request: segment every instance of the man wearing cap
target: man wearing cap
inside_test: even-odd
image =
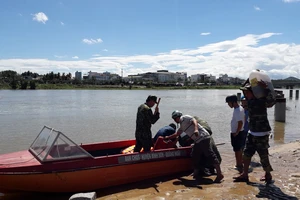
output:
[[[156,122],[160,117],[159,109],[158,106],[157,97],[155,96],[149,95],[147,98],[145,103],[140,105],[138,108],[136,122],[136,129],[135,133],[136,141],[134,152],[139,152],[143,147],[144,151],[144,152],[149,151],[153,145],[152,138],[151,128],[152,124],[156,123]],[[154,115],[151,108],[155,105],[156,103],[157,105],[155,108]]]
[[[250,83],[246,83],[243,87],[239,88],[243,91],[244,95],[247,100],[248,111],[249,117],[249,132],[247,137],[246,146],[243,153],[243,160],[244,166],[243,171],[240,176],[234,178],[236,182],[249,182],[248,173],[249,167],[251,160],[252,156],[254,155],[256,151],[258,152],[263,169],[265,171],[265,175],[259,180],[264,181],[267,183],[272,183],[272,178],[271,171],[273,171],[269,161],[269,154],[268,150],[269,146],[269,136],[271,129],[268,119],[267,114],[267,100],[265,97],[257,99],[254,95]]]
[[[175,122],[180,125],[179,129],[172,135],[164,137],[167,139],[171,139],[179,137],[183,132],[187,134],[192,141],[193,139],[194,145],[192,151],[192,157],[194,168],[194,172],[193,174],[195,178],[199,175],[199,170],[202,166],[200,165],[202,156],[205,156],[207,162],[215,167],[217,175],[214,181],[216,183],[220,183],[224,177],[221,170],[220,165],[221,160],[219,160],[217,155],[213,148],[214,143],[210,134],[203,126],[199,124],[195,118],[189,115],[183,115],[181,111],[176,110],[172,113],[172,117]]]

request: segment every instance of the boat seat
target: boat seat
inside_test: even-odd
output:
[[[171,148],[175,148],[176,146],[177,145],[173,143],[175,142],[166,142],[163,137],[160,136],[160,138],[159,136],[155,144],[154,145],[154,150],[165,149]]]

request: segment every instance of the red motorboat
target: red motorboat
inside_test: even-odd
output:
[[[32,192],[76,192],[91,191],[102,188],[140,181],[146,179],[178,173],[192,170],[192,163],[190,155],[191,147],[182,147],[154,150],[150,152],[142,153],[126,153],[126,148],[130,148],[135,144],[135,140],[129,140],[79,145],[75,143],[63,133],[45,125],[28,150],[0,155],[0,192],[4,193],[25,191]]]

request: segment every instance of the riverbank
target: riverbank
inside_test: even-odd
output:
[[[225,177],[223,182],[219,184],[212,184],[212,181],[216,176],[207,177],[200,180],[193,180],[192,176],[186,175],[179,177],[167,177],[163,179],[159,179],[148,181],[141,183],[132,184],[125,186],[112,188],[97,192],[98,197],[97,200],[115,200],[119,199],[138,200],[142,199],[147,200],[154,199],[158,200],[177,199],[235,199],[292,199],[296,200],[300,198],[300,174],[299,170],[300,166],[300,141],[296,141],[291,143],[275,146],[270,148],[270,160],[274,170],[272,174],[275,182],[273,184],[267,185],[260,181],[259,180],[264,173],[259,163],[259,158],[257,154],[253,157],[251,165],[252,171],[249,175],[250,183],[234,183],[232,177],[237,176],[238,172],[233,168],[234,162],[234,155],[230,152],[222,153],[222,146],[220,148],[223,160],[221,166]]]

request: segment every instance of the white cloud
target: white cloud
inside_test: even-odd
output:
[[[106,49],[101,50],[107,52],[109,51]]]
[[[72,59],[79,59],[79,57],[77,56],[73,56]]]
[[[204,32],[200,34],[202,36],[206,36],[212,34],[209,32]]]
[[[33,14],[33,20],[39,22],[41,22],[45,24],[46,22],[47,20],[48,22],[48,17],[42,12],[38,12],[40,13]]]
[[[261,8],[257,6],[254,6],[254,9],[257,11],[261,11]]]
[[[286,3],[300,2],[300,0],[281,0]]]
[[[63,26],[65,25],[61,20],[60,24]]]
[[[88,44],[94,44],[101,43],[104,41],[100,38],[96,39],[83,39],[82,42]]]
[[[227,40],[208,44],[191,49],[178,49],[152,55],[104,56],[97,54],[93,55],[90,59],[80,60],[62,60],[58,59],[54,60],[44,59],[0,59],[0,71],[6,70],[23,71],[30,71],[42,74],[48,73],[50,71],[72,73],[79,71],[86,73],[89,71],[103,72],[107,71],[119,74],[123,68],[123,75],[127,76],[131,74],[135,74],[149,72],[154,72],[160,69],[165,69],[171,72],[187,72],[189,76],[193,74],[205,73],[214,75],[218,77],[221,74],[227,74],[232,77],[246,78],[251,71],[258,68],[264,70],[269,74],[271,78],[286,78],[289,76],[299,77],[300,61],[300,44],[280,43],[267,43],[262,40],[272,37],[280,37],[281,33],[265,33],[260,35],[248,34],[231,40]]]

